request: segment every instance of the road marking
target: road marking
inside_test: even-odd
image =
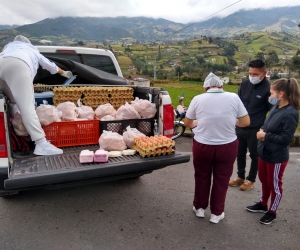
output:
[[[290,155],[300,155],[300,152],[289,152]]]

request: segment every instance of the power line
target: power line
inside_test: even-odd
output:
[[[243,1],[241,0],[240,0],[236,2],[216,12],[204,18],[197,22],[200,22],[220,12],[238,3],[239,2]],[[193,23],[177,31],[175,31],[175,32],[168,35],[166,36],[169,36],[177,33],[195,24],[196,23]]]

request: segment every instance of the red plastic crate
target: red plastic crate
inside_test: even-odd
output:
[[[54,145],[58,147],[63,147],[85,145],[97,144],[100,136],[99,119],[95,117],[95,120],[75,121],[70,121],[54,122],[46,126],[42,126],[43,129],[46,135],[47,140],[48,140]]]

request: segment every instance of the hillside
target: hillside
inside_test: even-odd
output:
[[[24,34],[37,41],[43,39],[51,40],[56,44],[66,44],[77,40],[100,42],[104,40],[116,41],[122,38],[131,38],[131,40],[148,41],[175,41],[194,38],[204,35],[209,36],[232,37],[242,33],[260,31],[291,32],[289,33],[300,34],[297,26],[300,21],[300,6],[288,7],[265,9],[243,10],[232,14],[223,18],[214,18],[201,22],[190,24],[183,24],[170,21],[161,18],[157,19],[142,17],[117,17],[113,18],[71,17],[60,17],[52,19],[48,18],[36,23],[16,27],[12,27],[8,30],[0,30],[0,46],[11,40],[15,34]],[[187,25],[192,25],[188,28],[184,29]],[[182,29],[181,31],[174,33]]]
[[[153,77],[154,64],[156,64],[157,74],[158,79],[165,79],[176,78],[178,73],[183,74],[184,72],[190,77],[202,77],[210,70],[225,72],[229,73],[235,71],[234,65],[238,67],[241,71],[247,70],[247,65],[249,61],[255,59],[259,52],[265,58],[263,59],[268,60],[269,54],[275,52],[279,62],[268,62],[268,68],[272,66],[280,71],[287,71],[286,62],[290,61],[300,47],[300,39],[296,38],[288,33],[278,32],[250,32],[230,38],[226,38],[212,37],[211,42],[208,37],[202,36],[203,37],[182,42],[175,42],[171,44],[159,45],[144,45],[134,44],[129,46],[129,49],[119,44],[111,45],[116,55],[122,70],[125,75],[139,72],[144,75]],[[241,76],[237,76],[235,72],[231,79],[236,78],[240,81]],[[227,49],[232,47],[232,51]],[[235,80],[230,81],[235,82]]]
[[[195,33],[218,36],[232,36],[246,32],[263,31],[291,32],[299,32],[298,27],[300,20],[300,6],[293,7],[286,7],[265,9],[243,10],[234,13],[226,17],[222,18],[213,18],[209,20],[199,23],[195,23],[190,29]]]
[[[0,25],[0,30],[11,29],[13,29],[19,27],[19,25]]]

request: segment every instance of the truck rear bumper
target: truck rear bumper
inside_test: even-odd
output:
[[[177,152],[173,153],[175,154],[147,158],[143,158],[139,155],[129,156],[125,156],[114,158],[109,158],[109,163],[91,163],[81,164],[79,161],[79,152],[70,152],[62,155],[33,157],[26,159],[19,159],[14,161],[11,172],[8,177],[4,182],[5,189],[23,189],[52,184],[57,184],[95,179],[100,178],[109,180],[116,176],[137,175],[140,173],[150,172],[154,170],[160,169],[170,165],[185,163],[190,160],[190,155]]]

